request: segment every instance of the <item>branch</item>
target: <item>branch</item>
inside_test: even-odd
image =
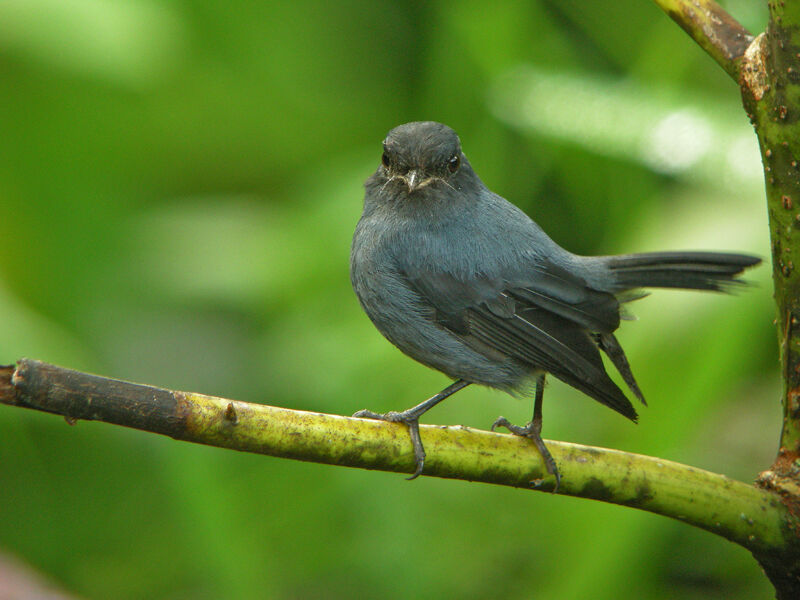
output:
[[[300,411],[169,390],[91,375],[24,358],[14,366],[0,367],[0,403],[63,415],[70,424],[80,419],[97,420],[167,435],[179,440],[313,462],[410,473],[416,465],[405,425]],[[775,494],[719,475],[661,459],[562,442],[546,442],[564,475],[558,493],[623,505],[678,519],[722,536],[759,554],[782,552],[794,539],[789,528],[794,520]],[[425,475],[551,491],[552,482],[541,483],[546,471],[535,446],[518,437],[460,427],[428,426],[420,427],[428,453]]]
[[[713,0],[653,0],[663,10],[695,40],[735,81],[739,82],[741,58],[754,37]]]
[[[741,82],[743,102],[748,115],[756,130],[762,155],[767,196],[778,329],[784,383],[783,398],[784,419],[779,455],[773,467],[774,476],[779,479],[769,482],[779,488],[793,489],[796,495],[800,485],[796,463],[800,458],[800,320],[800,199],[800,57],[797,49],[800,41],[800,2],[769,2],[770,20],[766,32],[758,36],[747,50],[742,66],[743,76]]]

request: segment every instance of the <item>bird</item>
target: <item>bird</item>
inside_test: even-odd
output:
[[[673,251],[601,256],[578,256],[559,246],[522,210],[488,188],[473,169],[454,130],[436,121],[404,123],[392,129],[384,139],[380,166],[366,181],[363,211],[354,231],[350,257],[350,281],[361,306],[380,333],[409,357],[448,376],[454,382],[435,395],[407,410],[379,413],[364,409],[352,416],[407,424],[410,433],[416,466],[410,480],[423,473],[426,455],[419,433],[419,418],[430,409],[467,385],[478,384],[519,396],[534,393],[532,421],[521,427],[500,416],[492,425],[533,441],[557,490],[562,476],[541,435],[545,378],[548,373],[636,423],[638,415],[627,396],[607,373],[600,352],[605,353],[635,398],[647,405],[615,333],[625,315],[623,305],[646,295],[645,288],[676,288],[694,290],[728,291],[744,282],[736,277],[762,260],[746,254],[699,251]]]

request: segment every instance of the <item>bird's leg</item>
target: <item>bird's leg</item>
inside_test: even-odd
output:
[[[560,475],[555,461],[541,438],[542,420],[542,409],[545,378],[545,373],[537,377],[533,417],[532,421],[523,427],[511,424],[505,417],[499,417],[494,423],[491,428],[493,432],[498,427],[504,427],[509,430],[512,434],[531,439],[537,447],[544,461],[548,473],[554,476],[556,481],[553,493],[557,492],[560,482]]]
[[[392,411],[387,413],[377,413],[367,410],[361,410],[352,415],[356,417],[374,419],[392,422],[399,422],[404,423],[409,427],[416,463],[416,470],[408,480],[414,479],[422,473],[426,454],[419,434],[419,417],[437,404],[451,395],[469,385],[470,382],[463,380],[457,380],[442,391],[421,403],[411,408],[401,412]]]

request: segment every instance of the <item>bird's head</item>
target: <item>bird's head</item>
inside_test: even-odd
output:
[[[404,184],[409,194],[436,183],[442,183],[454,189],[451,181],[459,171],[465,161],[458,136],[451,128],[436,122],[428,121],[407,123],[391,129],[383,143],[382,170],[388,186],[396,182]]]

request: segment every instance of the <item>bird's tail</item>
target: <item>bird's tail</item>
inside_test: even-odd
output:
[[[737,278],[744,270],[760,263],[761,259],[753,256],[738,254],[710,252],[656,252],[605,257],[607,266],[615,278],[615,289],[620,292],[637,288],[651,287],[722,291],[730,291],[733,286],[742,285],[743,281]]]
[[[673,288],[697,290],[731,291],[733,287],[746,284],[743,280],[737,278],[744,270],[760,263],[761,259],[749,255],[709,252],[657,252],[603,257],[604,262],[614,278],[613,290],[622,303],[639,298],[647,294],[629,291],[639,288]],[[633,393],[645,404],[644,398],[635,380],[622,348],[612,333],[596,334],[596,343],[609,357]]]

